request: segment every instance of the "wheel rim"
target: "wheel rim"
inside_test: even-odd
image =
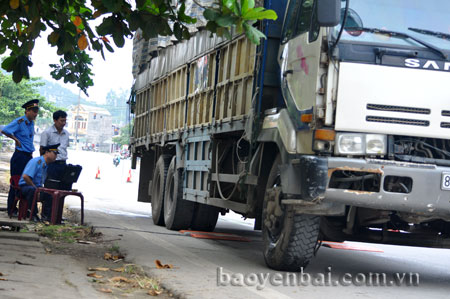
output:
[[[175,194],[174,185],[174,177],[173,175],[167,178],[169,181],[168,189],[169,191],[168,198],[164,199],[168,201],[167,204],[168,209],[167,213],[168,211],[168,215],[171,210],[173,205],[174,199],[174,192]]]
[[[161,182],[160,173],[158,172],[155,178],[154,185],[153,185],[155,189],[151,200],[152,208],[152,212],[154,213],[158,213],[161,209],[160,210],[161,202]]]
[[[269,248],[275,247],[278,242],[282,237],[283,225],[285,214],[281,204],[282,195],[280,190],[278,196],[270,195],[270,199],[266,202],[266,211],[264,221],[264,226],[266,229],[266,234],[268,238],[269,243]],[[281,179],[279,175],[277,175],[272,184],[272,189],[271,187],[272,194],[277,194],[277,189],[281,189]]]
[[[158,172],[158,175],[156,179],[156,181],[154,185],[155,185],[155,198],[152,198],[153,201],[154,199],[154,203],[157,204],[159,200],[158,197],[159,197],[161,192],[160,191],[160,176]]]

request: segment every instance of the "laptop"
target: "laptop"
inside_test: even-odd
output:
[[[47,178],[45,182],[45,185],[47,188],[63,190],[71,190],[72,188],[72,184],[76,182],[77,182],[78,179],[80,175],[82,168],[80,165],[76,165],[68,164],[63,175],[62,174],[61,180],[59,180]]]

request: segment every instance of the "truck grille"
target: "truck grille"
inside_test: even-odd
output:
[[[395,124],[409,125],[416,126],[425,126],[425,127],[429,126],[430,122],[426,120],[407,119],[403,118],[382,117],[378,116],[367,116],[365,121],[372,122],[384,123]]]
[[[390,149],[393,151],[389,154],[395,156],[397,160],[407,161],[411,162],[443,165],[450,166],[450,140],[430,138],[420,138],[408,136],[391,136]],[[450,123],[447,124],[450,129]]]
[[[392,112],[401,112],[405,113],[422,114],[427,114],[427,115],[431,113],[431,110],[426,108],[407,107],[401,106],[384,105],[374,104],[367,104],[367,110],[387,111]],[[446,111],[449,113],[447,116],[450,116],[450,111]]]

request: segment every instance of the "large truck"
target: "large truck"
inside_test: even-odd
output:
[[[235,34],[229,41],[199,30],[191,39],[159,50],[136,77],[132,106],[135,116],[131,148],[134,162],[140,157],[139,201],[150,202],[153,222],[171,229],[214,230],[219,215],[232,211],[255,220],[255,230],[262,230],[264,259],[269,267],[278,270],[297,271],[308,264],[321,241],[357,241],[429,247],[450,247],[450,93],[445,89],[450,83],[450,30],[448,19],[450,4],[448,0],[417,1],[405,0],[307,0],[275,1],[265,0],[265,8],[276,10],[279,20],[260,23],[259,27],[268,37],[257,47],[242,35]]]

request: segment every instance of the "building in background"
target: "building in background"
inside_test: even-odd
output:
[[[81,104],[79,105],[71,106],[68,111],[67,122],[66,128],[69,132],[71,136],[71,144],[75,143],[76,134],[78,137],[78,143],[85,148],[105,152],[110,152],[111,148],[113,132],[112,117],[109,111],[103,108]]]

